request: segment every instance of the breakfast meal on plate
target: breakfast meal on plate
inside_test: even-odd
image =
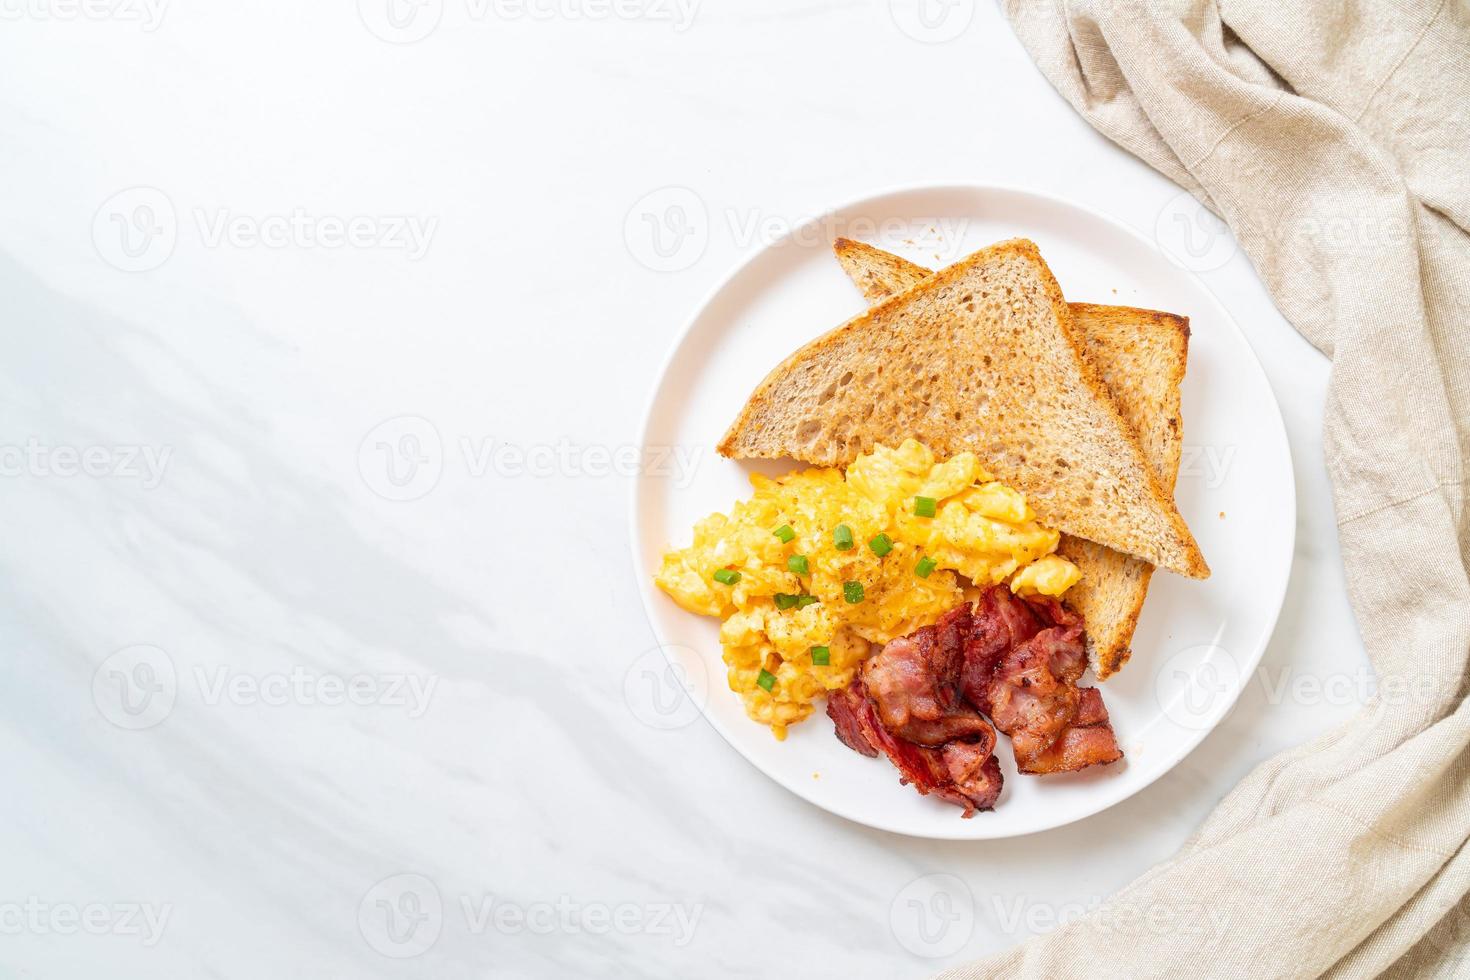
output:
[[[788,727],[810,717],[822,696],[839,740],[864,756],[885,756],[919,792],[961,806],[966,817],[995,806],[1003,785],[997,733],[1009,736],[1016,771],[1027,776],[1070,772],[1123,759],[1099,688],[1079,684],[1089,665],[1100,682],[1124,665],[1154,567],[1204,579],[1210,570],[1172,498],[1180,457],[1180,396],[1188,334],[1186,318],[1154,311],[1068,303],[1034,243],[1021,239],[998,243],[936,273],[870,246],[839,238],[834,247],[842,267],[874,306],[787,357],[755,390],[717,447],[729,458],[792,458],[813,467],[775,478],[752,475],[752,496],[697,523],[691,545],[667,551],[654,583],[689,612],[717,617],[730,688],[742,697],[747,715],[784,739]]]

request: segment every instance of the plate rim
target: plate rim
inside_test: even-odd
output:
[[[740,258],[702,296],[666,348],[644,402],[637,431],[638,447],[646,450],[655,407],[672,364],[706,311],[738,277],[770,251],[786,244],[795,235],[833,215],[902,195],[939,192],[997,193],[1027,196],[1089,214],[1163,255],[1172,267],[1208,295],[1247,350],[1271,397],[1269,417],[1273,422],[1285,453],[1285,471],[1291,514],[1281,546],[1285,554],[1285,573],[1270,608],[1260,642],[1241,663],[1240,682],[1228,696],[1215,719],[1183,742],[1171,759],[1125,795],[1032,828],[990,835],[915,831],[811,798],[794,784],[760,765],[707,709],[709,690],[704,704],[696,703],[701,718],[751,767],[810,806],[868,828],[913,839],[971,841],[1009,840],[1052,831],[1083,821],[1135,797],[1174,770],[1200,746],[1230,716],[1262,660],[1277,627],[1295,564],[1295,546],[1299,513],[1294,458],[1280,404],[1258,352],[1229,309],[1196,272],[1170,259],[1159,244],[1122,219],[1076,200],[1031,186],[966,180],[945,180],[889,185],[826,207]],[[628,492],[629,542],[635,577],[647,572],[641,554],[642,524],[639,505],[643,474],[636,476]],[[651,590],[638,578],[637,591],[646,622],[666,662],[676,666],[658,629],[650,602]]]

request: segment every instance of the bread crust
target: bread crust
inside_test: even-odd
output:
[[[1051,357],[1058,358],[1054,375],[1029,375],[1034,378],[1054,378],[1057,386],[1073,385],[1083,401],[1076,403],[1080,411],[1096,413],[1090,424],[1114,454],[1115,476],[1126,476],[1140,506],[1139,519],[1155,529],[1145,534],[1142,523],[1113,535],[1100,513],[1059,511],[1033,492],[1032,507],[1047,522],[1065,530],[1074,521],[1119,542],[1133,541],[1128,550],[1190,577],[1205,578],[1210,572],[1190,531],[1145,458],[1132,431],[1085,348],[1057,282],[1033,241],[1016,238],[987,247],[860,314],[785,358],[759,384],[717,447],[723,455],[750,458],[777,458],[791,456],[821,465],[844,465],[855,454],[845,447],[834,451],[829,444],[819,453],[776,439],[774,445],[753,421],[770,416],[789,427],[792,404],[776,404],[773,394],[791,377],[793,385],[821,371],[824,356],[834,355],[829,363],[839,362],[847,343],[885,344],[890,335],[852,336],[878,320],[897,325],[933,316],[935,307],[911,310],[945,288],[972,275],[981,278],[1017,259],[1025,265],[1032,288],[1038,288],[1060,336],[1058,344],[1038,334]],[[1036,466],[1022,457],[1007,464],[1014,480],[1034,486],[1045,485]],[[956,309],[950,319],[976,327],[985,322]],[[981,454],[992,469],[1002,464]],[[1041,316],[1040,307],[1032,306],[1029,315]],[[1069,417],[1076,424],[1082,415]]]
[[[1105,381],[1134,430],[1149,430],[1145,454],[1163,486],[1172,494],[1180,461],[1182,426],[1177,398],[1186,367],[1189,332],[1189,318],[1164,311],[1131,307],[1069,302],[1073,323],[1079,326],[1097,363],[1117,362],[1112,372],[1102,371]],[[1097,544],[1064,534],[1057,552],[1079,566],[1084,577],[1069,594],[1069,602],[1088,619],[1089,660],[1100,681],[1119,671],[1131,655],[1131,643],[1153,573],[1153,565]],[[931,270],[887,251],[847,239],[838,239],[833,247],[840,264],[870,302],[879,302],[917,284],[933,274]],[[1126,354],[1135,341],[1146,348],[1142,364],[1129,362]]]

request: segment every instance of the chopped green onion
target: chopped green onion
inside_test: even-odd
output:
[[[757,684],[767,692],[771,691],[776,681],[776,677],[764,669],[761,669],[758,677]]]
[[[777,593],[774,597],[775,604],[777,608],[783,610],[790,609],[797,606],[800,596],[793,594],[785,594]]]
[[[809,574],[809,561],[806,555],[793,555],[788,557],[787,562],[788,570],[799,575],[805,575]]]
[[[844,583],[843,588],[844,599],[851,604],[857,604],[863,601],[865,593],[863,584],[858,581],[849,581]]]
[[[826,646],[813,646],[811,650],[812,663],[815,665],[826,666],[830,664],[830,648]]]
[[[892,550],[893,544],[892,540],[885,534],[880,533],[868,542],[870,548],[874,554],[881,558],[887,554]]]
[[[919,561],[915,568],[915,574],[921,578],[927,578],[937,566],[937,560],[926,556]]]
[[[851,550],[854,546],[854,538],[852,530],[847,524],[840,524],[834,531],[834,545],[839,550]]]
[[[933,518],[936,514],[937,510],[937,502],[935,498],[922,496],[916,496],[914,512],[916,516]]]
[[[773,534],[784,543],[788,543],[793,540],[796,535],[790,524],[783,525],[775,530]]]
[[[741,573],[728,569],[722,568],[713,573],[713,579],[720,584],[729,585],[733,585],[741,579]]]
[[[800,595],[797,600],[797,608],[802,609],[809,605],[819,602],[819,597],[812,595]]]

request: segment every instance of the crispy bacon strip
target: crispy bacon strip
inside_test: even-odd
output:
[[[965,809],[963,816],[970,817],[977,811],[992,809],[1002,789],[1002,775],[994,755],[995,733],[990,726],[970,740],[957,740],[936,748],[924,746],[896,737],[884,727],[859,677],[846,689],[832,692],[828,697],[827,714],[833,719],[837,735],[846,745],[864,755],[875,757],[882,751],[900,772],[902,784],[911,784],[922,795],[933,794]]]
[[[990,724],[961,699],[959,687],[965,642],[972,625],[968,607],[961,606],[945,614],[938,623],[892,641],[861,667],[863,683],[885,728],[897,738],[936,748],[957,739],[994,736]]]
[[[961,686],[964,697],[984,713],[991,714],[990,688],[995,669],[1002,659],[1012,648],[1034,636],[1044,625],[1030,604],[1016,596],[1007,588],[994,587],[984,591],[975,606],[971,620],[971,631],[965,646],[965,654],[961,674]]]
[[[992,810],[1002,789],[1003,779],[998,760],[994,754],[995,738],[993,730],[988,740],[982,739],[974,742],[956,741],[944,745],[940,752],[951,786],[942,786],[936,791],[941,797],[966,809],[964,816],[969,817],[977,810]]]
[[[1079,691],[1079,705],[1077,717],[1048,748],[1027,760],[1019,770],[1026,774],[1044,774],[1075,771],[1095,765],[1107,764],[1120,760],[1123,755],[1109,722],[1108,714],[1099,690],[1095,688],[1084,688]]]
[[[866,694],[859,679],[855,679],[848,688],[830,692],[828,698],[826,712],[833,721],[836,735],[843,744],[862,755],[875,758],[880,754],[879,743],[868,734],[875,726],[868,721],[871,710],[866,701]]]
[[[961,683],[966,697],[989,715],[999,729],[1011,736],[1019,771],[1030,774],[1064,772],[1119,760],[1123,756],[1110,726],[1100,692],[1076,687],[1086,667],[1085,636],[1081,618],[1054,599],[1018,597],[1001,585],[984,591],[972,619],[971,634],[966,644]]]
[[[965,808],[965,816],[993,807],[1002,788],[1002,775],[994,752],[997,728],[1011,736],[1018,769],[1027,775],[1067,772],[1122,759],[1100,691],[1076,686],[1086,668],[1085,637],[1082,618],[1054,599],[1018,597],[1003,585],[984,590],[973,611],[966,605],[950,611],[937,623],[891,642],[865,664],[850,686],[829,696],[827,710],[840,741],[867,757],[886,756],[901,773],[901,782]],[[993,727],[976,709],[991,716]]]
[[[1075,719],[1080,699],[1074,678],[1066,668],[1079,653],[1085,659],[1084,640],[1080,628],[1055,627],[1041,631],[1003,656],[995,668],[989,691],[992,718],[998,728],[1011,736],[1018,765],[1046,750]]]

